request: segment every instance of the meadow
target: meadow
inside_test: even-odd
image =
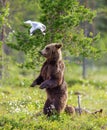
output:
[[[82,93],[81,100],[81,107],[89,110],[93,112],[102,108],[104,113],[100,114],[92,115],[93,114],[72,115],[72,116],[65,113],[62,113],[59,117],[58,115],[54,115],[50,117],[46,117],[43,113],[42,111],[44,103],[46,99],[46,95],[45,90],[40,90],[38,86],[34,88],[29,87],[34,77],[30,76],[32,75],[23,76],[16,74],[17,77],[14,76],[14,79],[11,79],[10,84],[5,85],[2,87],[0,87],[0,130],[107,130],[107,80],[106,82],[107,76],[107,70],[104,66],[104,68],[98,68],[94,69],[90,68],[88,70],[88,78],[85,80],[81,78],[81,67],[77,67],[72,65],[73,66],[67,66],[66,69],[65,74],[65,78],[68,84],[68,91],[69,95],[68,102],[69,106],[71,104],[74,106],[78,106],[77,99],[77,95],[74,93],[78,92]],[[14,75],[16,70],[12,70]],[[75,74],[74,72],[75,69]]]
[[[107,43],[107,4],[107,0],[64,0],[63,2],[60,0],[53,1],[49,0],[0,0],[0,44],[1,48],[0,55],[1,62],[0,63],[0,79],[1,77],[0,86],[0,130],[107,130],[107,57]],[[45,90],[40,90],[38,86],[34,88],[31,88],[30,85],[34,79],[38,75],[39,69],[42,63],[43,59],[39,56],[38,52],[41,48],[49,43],[54,43],[57,42],[63,43],[64,47],[63,51],[64,59],[69,61],[66,62],[65,79],[68,85],[68,105],[78,106],[78,101],[76,93],[81,93],[80,99],[81,107],[86,109],[92,112],[102,109],[104,111],[101,113],[97,113],[96,115],[90,114],[81,114],[69,115],[65,113],[61,113],[60,115],[55,114],[50,117],[46,117],[43,113],[43,108],[46,98],[46,94]],[[31,27],[24,24],[24,22],[30,19],[34,21],[38,21],[46,25],[46,34],[47,35],[43,36],[40,30],[35,31],[33,36],[30,36],[29,33]],[[82,78],[82,68],[83,58],[86,63],[87,73],[87,78],[85,79]],[[97,61],[93,61],[96,59]]]

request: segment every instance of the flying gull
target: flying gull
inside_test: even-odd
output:
[[[44,36],[45,34],[46,26],[40,22],[39,22],[28,20],[29,21],[25,21],[24,23],[29,24],[31,25],[30,34],[30,35],[34,35],[32,34],[36,31],[35,30],[39,29],[41,31]]]

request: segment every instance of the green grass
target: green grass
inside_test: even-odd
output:
[[[87,108],[92,112],[101,108],[104,110],[103,115],[96,115],[96,117],[92,115],[83,115],[81,116],[77,115],[71,116],[64,113],[63,112],[60,116],[54,115],[52,117],[48,118],[42,113],[43,106],[46,99],[46,95],[45,90],[41,90],[37,87],[33,88],[27,87],[15,87],[17,86],[12,87],[8,86],[9,87],[1,87],[0,90],[0,130],[100,130],[104,128],[107,129],[107,89],[105,88],[97,88],[93,85],[89,84],[88,85],[75,83],[77,84],[71,86],[68,88],[69,94],[68,104],[73,104],[71,105],[77,106],[77,97],[74,93],[78,91],[84,94],[81,98],[81,106]]]
[[[18,74],[17,69],[13,70],[15,75],[11,79],[7,80],[5,85],[2,87],[0,87],[0,130],[106,130],[107,128],[107,83],[106,79],[107,75],[106,76],[107,69],[104,68],[100,69],[95,69],[93,72],[90,68],[88,71],[88,79],[86,80],[82,79],[80,73],[81,75],[81,69],[80,67],[78,68],[74,66],[69,67],[71,68],[67,67],[65,73],[65,78],[68,84],[68,105],[73,104],[71,105],[76,106],[78,105],[77,100],[77,95],[74,93],[79,92],[83,94],[81,97],[81,107],[89,110],[93,112],[102,108],[103,110],[103,114],[101,115],[97,114],[96,116],[88,114],[70,116],[65,113],[62,113],[59,117],[58,115],[54,115],[48,118],[44,115],[42,111],[46,98],[46,94],[45,90],[40,90],[38,86],[34,88],[30,88],[29,86],[31,83],[33,78],[31,73],[29,73],[29,75],[24,73],[24,76],[20,74]],[[21,70],[20,73],[22,73]],[[14,72],[16,71],[17,73]]]

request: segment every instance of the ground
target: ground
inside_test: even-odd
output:
[[[86,108],[92,111],[102,108],[104,109],[103,115],[95,115],[97,116],[89,115],[81,115],[70,116],[64,113],[59,116],[55,115],[52,116],[48,118],[42,113],[43,106],[46,99],[46,97],[45,90],[40,90],[39,88],[35,88],[33,89],[27,86],[20,85],[18,86],[8,86],[0,87],[0,130],[106,130],[107,128],[107,82],[105,76],[105,70],[101,72],[103,73],[99,75],[98,74],[97,70],[93,75],[94,75],[94,80],[92,76],[90,76],[90,80],[85,80],[78,78],[72,77],[72,80],[69,80],[71,72],[68,76],[67,72],[65,75],[68,83],[69,89],[68,87],[69,95],[68,104],[72,104],[77,107],[77,97],[74,93],[79,91],[79,92],[83,93],[83,96],[81,96],[81,106]],[[105,79],[103,80],[99,80],[99,76],[101,79]],[[68,77],[66,75],[67,73]]]

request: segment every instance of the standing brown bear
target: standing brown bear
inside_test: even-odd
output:
[[[41,69],[40,75],[39,75],[37,79],[35,79],[31,85],[31,87],[34,87],[36,85],[40,85],[41,90],[42,89],[46,89],[47,95],[47,99],[44,106],[44,114],[48,115],[48,116],[52,115],[55,110],[58,114],[59,113],[65,110],[68,95],[66,83],[64,80],[64,69],[65,67],[62,59],[62,55],[61,50],[62,44],[54,43],[47,45],[41,52],[40,50],[40,54],[46,58],[46,60],[43,65]]]

